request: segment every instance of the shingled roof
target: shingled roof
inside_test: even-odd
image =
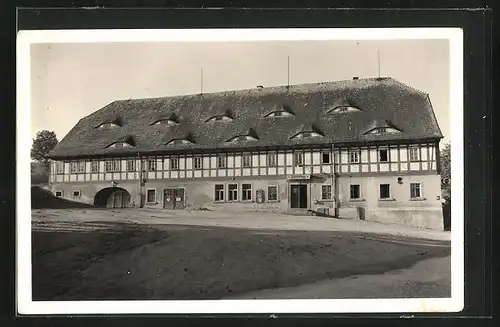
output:
[[[51,158],[87,157],[111,154],[162,153],[177,152],[185,150],[234,150],[236,145],[239,149],[275,146],[285,147],[303,144],[327,145],[334,143],[355,143],[377,141],[428,140],[442,138],[428,94],[414,89],[391,78],[371,78],[365,79],[274,87],[180,96],[115,101],[80,120],[50,153]],[[133,136],[135,146],[113,149],[105,147],[125,136]],[[374,126],[394,126],[402,132],[383,135],[367,133]],[[313,128],[321,132],[322,137],[306,138],[289,138],[299,131]],[[250,130],[258,136],[257,140],[236,143],[227,141]],[[353,105],[360,110],[340,115],[328,112],[337,105]],[[165,144],[170,140],[179,138],[188,135],[194,143],[171,146]],[[294,112],[292,116],[270,118],[265,116],[272,111],[284,109]],[[173,126],[150,124],[156,120],[173,118],[179,123]],[[206,122],[208,118],[225,114],[231,115],[232,120]],[[120,126],[109,128],[93,128],[111,120],[119,122]]]

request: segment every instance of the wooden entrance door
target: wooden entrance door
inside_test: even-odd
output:
[[[290,186],[291,198],[291,208],[307,208],[307,185],[292,185]]]
[[[184,201],[184,189],[180,188],[170,188],[164,190],[164,197],[163,206],[165,209],[169,209],[173,210],[178,209],[184,209],[185,206]]]

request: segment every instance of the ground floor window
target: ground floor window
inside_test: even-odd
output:
[[[242,184],[242,200],[251,200],[252,185],[250,184]]]
[[[61,191],[56,191],[55,194],[56,197],[62,197],[63,196],[63,192]]]
[[[148,189],[147,192],[147,200],[145,200],[149,203],[155,203],[156,201],[156,189]]]
[[[80,197],[81,193],[81,191],[79,190],[73,190],[73,197]]]
[[[228,200],[231,201],[237,201],[238,199],[238,185],[236,184],[229,184],[228,187]]]
[[[350,199],[360,199],[360,185],[350,185]]]
[[[380,199],[389,199],[390,197],[390,184],[380,184]]]
[[[216,184],[215,187],[215,201],[224,201],[224,185],[222,184]]]
[[[267,193],[268,197],[268,201],[277,201],[278,199],[278,187],[276,186],[268,186],[268,191]]]
[[[324,200],[331,199],[332,190],[332,186],[330,185],[322,185],[322,199]]]
[[[410,183],[410,197],[413,198],[421,198],[421,184],[419,183]]]

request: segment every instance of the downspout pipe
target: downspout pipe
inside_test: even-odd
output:
[[[339,198],[338,193],[338,183],[337,174],[335,170],[336,165],[335,158],[336,158],[335,153],[335,147],[334,143],[332,143],[331,148],[331,152],[332,158],[331,163],[332,161],[332,170],[331,168],[332,174],[332,180],[331,178],[333,197],[334,213],[334,217],[338,218],[339,216],[338,201]]]

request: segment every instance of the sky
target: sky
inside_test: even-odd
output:
[[[114,43],[77,43],[31,44],[31,134],[33,139],[39,130],[52,130],[60,141],[80,119],[116,100],[127,99],[170,96],[199,93],[203,84],[203,93],[252,88],[258,85],[268,86],[287,85],[288,58],[290,58],[290,84],[312,83],[351,79],[355,76],[362,78],[377,77],[379,73],[378,52],[380,59],[380,76],[390,77],[429,94],[445,142],[449,142],[450,128],[449,40],[359,40],[344,41],[184,42]],[[203,68],[203,83],[201,83],[201,72]]]

